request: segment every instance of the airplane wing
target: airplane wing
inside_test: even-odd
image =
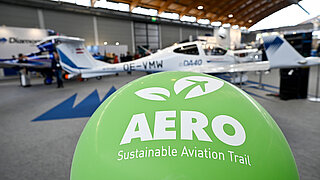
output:
[[[36,46],[37,44],[37,46],[47,42],[48,41],[56,41],[67,42],[71,43],[73,42],[77,43],[79,42],[83,42],[86,40],[77,37],[73,37],[61,36],[50,36],[48,37],[47,37],[35,44]]]
[[[215,65],[217,64],[210,66],[209,65],[198,67],[193,67],[187,70],[188,71],[198,72],[205,73],[217,73],[232,72],[236,72],[255,71],[264,71],[270,69],[270,63],[267,61],[262,61],[258,62],[242,63],[235,64],[221,65]]]
[[[44,68],[51,68],[51,61],[50,59],[46,60],[42,59],[43,60],[28,60],[24,63],[19,63],[18,60],[14,59],[0,59],[0,68],[7,68],[20,67],[37,68],[43,69]]]

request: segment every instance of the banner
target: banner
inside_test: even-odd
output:
[[[39,41],[48,36],[47,34],[47,30],[43,29],[32,28],[28,28],[8,27],[4,26],[0,27],[0,58],[12,58],[13,55],[17,58],[19,53],[28,54],[32,52],[37,52],[38,50],[36,46],[34,44]]]

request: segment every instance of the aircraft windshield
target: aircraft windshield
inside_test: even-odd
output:
[[[175,49],[174,52],[177,53],[192,55],[199,55],[199,52],[196,44],[192,44],[194,45],[190,45],[181,47]]]
[[[206,55],[210,56],[217,55],[225,55],[227,52],[228,51],[222,48],[218,47],[217,47],[210,45],[203,45],[202,47]]]

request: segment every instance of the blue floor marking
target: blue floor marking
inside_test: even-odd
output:
[[[262,83],[261,82],[262,85],[268,87],[276,89],[279,89],[279,87],[275,86]],[[256,84],[260,84],[257,82],[248,80],[247,82],[249,83]]]
[[[227,81],[230,82],[230,78],[231,80],[230,76],[222,75],[214,75],[219,78]]]
[[[90,117],[104,100],[106,100],[110,95],[116,91],[116,87],[112,87],[101,101],[100,102],[99,96],[97,90],[95,90],[90,94],[87,97],[74,107],[73,107],[77,94],[77,93],[73,95],[64,101],[54,107],[36,118],[31,121],[44,121],[51,120],[66,119],[75,118]]]

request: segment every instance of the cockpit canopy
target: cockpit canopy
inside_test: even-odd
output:
[[[203,44],[202,47],[204,51],[204,53],[208,56],[218,56],[225,55],[227,52],[227,50],[222,48],[218,46],[216,46],[212,44]]]
[[[188,45],[184,46],[174,49],[174,52],[177,53],[192,55],[199,55],[199,53],[198,48],[196,44],[191,44],[193,45]]]
[[[205,55],[210,56],[222,56],[226,54],[227,52],[227,50],[217,45],[204,43],[198,44],[190,44],[178,47],[173,50],[174,53],[176,53],[188,55],[197,55],[201,54],[199,53],[200,51],[204,52]],[[201,48],[203,49],[198,49]]]

